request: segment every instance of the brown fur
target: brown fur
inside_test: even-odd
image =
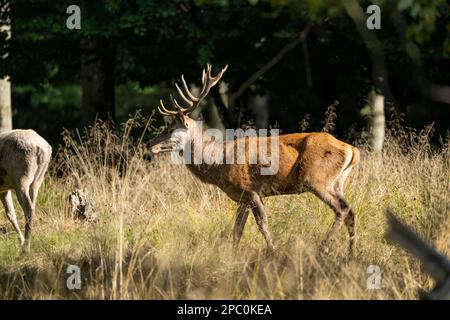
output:
[[[326,133],[302,133],[279,136],[280,145],[279,150],[280,157],[279,172],[274,175],[260,175],[260,164],[248,164],[249,155],[246,156],[246,164],[193,165],[189,163],[188,168],[203,181],[217,185],[233,200],[238,201],[242,197],[242,193],[254,191],[263,196],[270,196],[284,194],[295,194],[318,188],[325,188],[341,174],[346,158],[346,151],[350,149],[355,155],[348,167],[354,166],[359,160],[359,153],[358,149],[340,141]],[[248,153],[248,139],[267,139],[265,138],[246,138],[246,153]]]

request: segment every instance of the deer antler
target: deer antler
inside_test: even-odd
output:
[[[177,109],[177,111],[171,110],[166,109],[161,99],[160,102],[160,106],[158,106],[158,109],[161,114],[165,116],[173,116],[179,114],[187,114],[191,112],[197,108],[201,102],[208,94],[211,88],[218,83],[224,73],[227,69],[228,65],[226,65],[214,78],[211,74],[212,68],[210,64],[207,64],[207,68],[202,70],[202,87],[199,96],[194,96],[190,91],[184,78],[184,75],[181,76],[182,82],[182,88],[175,82],[175,86],[180,96],[188,106],[183,108],[171,94],[172,107]]]

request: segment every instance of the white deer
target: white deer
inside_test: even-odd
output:
[[[23,251],[29,252],[33,218],[35,213],[37,194],[42,183],[50,161],[52,152],[52,149],[48,142],[32,130],[12,130],[6,132],[0,133],[0,198],[5,208],[7,218],[12,224],[15,230],[18,234]],[[19,227],[13,203],[11,190],[15,191],[18,201],[24,212],[25,218],[25,237],[22,233]]]

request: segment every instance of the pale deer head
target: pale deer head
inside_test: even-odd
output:
[[[164,105],[162,100],[160,100],[159,112],[164,116],[173,118],[172,122],[164,133],[152,140],[149,144],[149,148],[153,154],[164,152],[170,152],[176,150],[182,150],[188,141],[193,141],[202,134],[202,129],[198,122],[192,119],[189,114],[196,109],[207,95],[212,87],[218,83],[228,66],[225,66],[214,78],[211,74],[212,67],[208,63],[206,70],[203,68],[202,77],[202,87],[198,96],[194,96],[189,90],[183,75],[182,76],[182,88],[176,84],[174,84],[181,98],[188,105],[183,108],[171,94],[172,110],[168,110]]]

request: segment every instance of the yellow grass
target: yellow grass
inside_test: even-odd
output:
[[[419,289],[429,290],[433,284],[432,279],[424,273],[418,261],[385,240],[386,221],[382,210],[388,206],[445,254],[449,254],[450,242],[450,149],[447,144],[437,151],[430,147],[426,133],[416,135],[403,131],[388,136],[385,151],[380,157],[363,149],[361,162],[349,178],[346,196],[357,214],[358,254],[355,259],[347,259],[348,236],[343,227],[328,257],[318,257],[318,247],[333,219],[332,210],[310,194],[267,198],[265,203],[276,248],[275,256],[265,256],[265,244],[251,216],[247,225],[238,252],[233,252],[231,237],[236,205],[214,186],[204,185],[193,177],[183,166],[170,164],[169,157],[160,157],[152,161],[145,159],[145,147],[139,140],[131,141],[128,134],[136,124],[131,120],[118,137],[99,125],[86,137],[65,135],[66,144],[54,163],[53,168],[40,192],[30,255],[21,255],[17,238],[3,214],[0,223],[8,231],[0,235],[0,299],[83,298],[108,299],[217,299],[417,299]],[[93,225],[75,219],[71,216],[68,196],[76,184],[76,176],[95,201],[99,222]],[[70,290],[66,288],[67,268],[71,263],[81,267],[82,290]],[[377,264],[381,269],[381,290],[367,289],[367,267]],[[20,208],[16,203],[17,210],[22,217]]]

